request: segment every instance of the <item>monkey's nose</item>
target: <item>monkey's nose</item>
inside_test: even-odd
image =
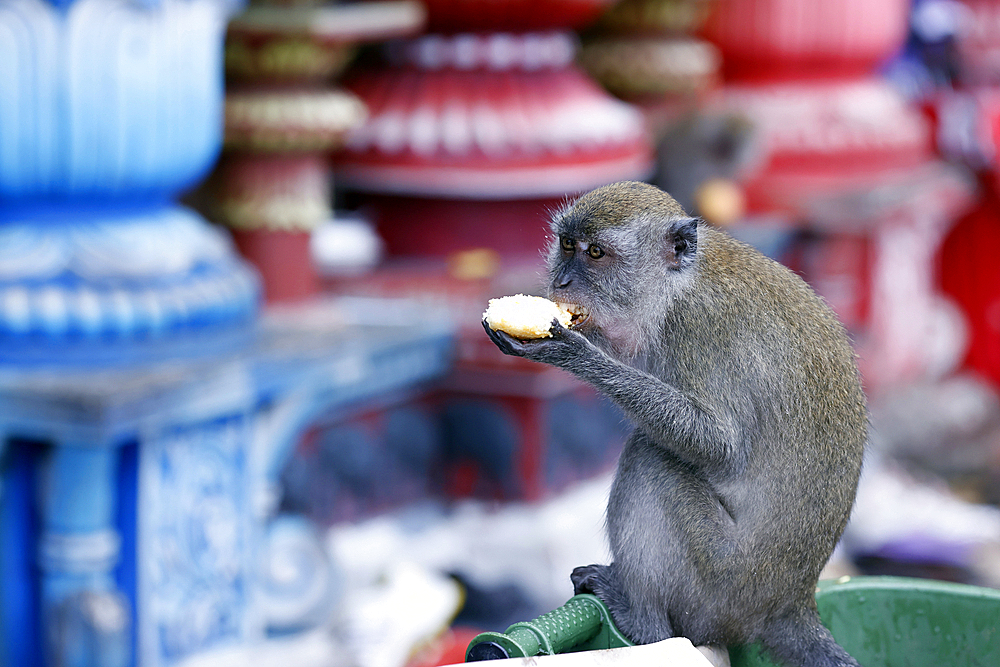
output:
[[[572,281],[571,275],[567,270],[558,274],[553,280],[552,284],[555,289],[564,289],[570,285]]]

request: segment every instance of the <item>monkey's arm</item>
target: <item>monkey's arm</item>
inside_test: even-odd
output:
[[[649,374],[610,357],[578,332],[567,329],[554,320],[551,338],[520,340],[500,331],[493,331],[484,321],[484,329],[504,354],[522,357],[568,370],[610,397],[625,411],[626,415],[654,441],[668,446],[680,458],[696,465],[723,466],[741,466],[746,459],[739,432],[732,417],[722,414],[675,387]]]

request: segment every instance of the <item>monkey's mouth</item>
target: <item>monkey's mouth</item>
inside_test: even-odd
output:
[[[586,322],[589,318],[589,312],[584,306],[577,304],[562,303],[558,303],[560,308],[570,313],[571,317],[569,328],[577,328]]]

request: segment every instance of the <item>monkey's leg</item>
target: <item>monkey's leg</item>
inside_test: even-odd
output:
[[[761,641],[771,654],[780,661],[790,667],[860,667],[858,662],[845,651],[834,639],[831,633],[822,624],[815,609],[806,608],[795,614],[775,620],[763,634]]]
[[[735,525],[706,482],[668,450],[652,441],[641,429],[637,429],[624,447],[609,498],[607,517],[608,537],[614,561],[609,570],[598,575],[597,582],[604,587],[600,598],[614,600],[616,614],[612,614],[622,631],[632,640],[644,644],[680,634],[700,643],[717,643],[730,636],[731,608],[743,604],[735,594],[733,568],[743,567],[737,558]]]

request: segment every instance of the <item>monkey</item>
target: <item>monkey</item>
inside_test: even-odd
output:
[[[859,667],[820,622],[814,596],[816,583],[851,514],[868,436],[869,416],[854,349],[842,324],[823,300],[793,271],[687,213],[669,194],[645,182],[621,182],[594,189],[552,214],[550,247],[547,252],[548,298],[571,305],[575,317],[567,328],[554,320],[550,337],[524,341],[483,325],[501,352],[565,369],[607,395],[630,419],[634,429],[621,450],[604,520],[613,562],[578,567],[570,574],[575,593],[593,593],[606,604],[617,627],[634,643],[645,644],[680,635],[697,644],[734,646],[759,642],[778,661],[794,667]]]

